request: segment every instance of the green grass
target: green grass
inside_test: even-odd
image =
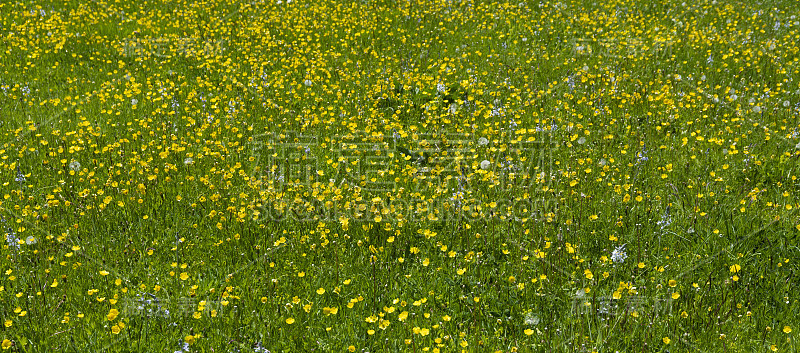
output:
[[[791,1],[677,4],[630,1],[583,2],[363,1],[285,1],[107,2],[30,1],[0,4],[0,226],[5,238],[0,249],[0,343],[11,352],[84,351],[395,352],[541,352],[794,351],[800,311],[797,288],[800,193],[800,95],[797,42],[800,32]]]

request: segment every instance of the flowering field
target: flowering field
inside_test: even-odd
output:
[[[1,348],[10,352],[398,352],[733,352],[796,351],[800,309],[800,179],[800,14],[794,1],[550,1],[407,0],[107,1],[26,0],[0,2],[0,323]]]

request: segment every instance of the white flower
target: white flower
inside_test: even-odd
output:
[[[485,160],[480,163],[480,165],[481,169],[486,170],[490,167],[491,164],[492,163],[487,160]]]
[[[528,312],[527,314],[526,312],[524,319],[524,323],[527,325],[537,325],[540,321],[539,317],[533,313],[532,312]]]
[[[483,137],[482,137],[478,139],[478,144],[479,146],[483,146],[488,145],[489,142],[487,138]]]
[[[582,145],[583,144],[586,142],[586,138],[584,137],[582,137],[577,140],[577,143]]]
[[[455,114],[457,112],[458,108],[458,104],[456,103],[452,103],[449,108],[449,111],[451,114]]]
[[[190,165],[194,163],[194,162],[193,158],[189,157],[187,157],[186,159],[185,157],[184,164],[186,165]]]
[[[185,342],[182,345],[182,349],[179,350],[174,352],[175,353],[191,352],[190,351],[189,344]]]
[[[753,112],[755,113],[759,113],[761,112],[761,108],[758,106],[754,106],[752,109]]]
[[[11,232],[7,234],[6,235],[6,240],[8,244],[9,247],[12,248],[18,249],[20,248],[19,244],[19,240],[20,239],[16,238],[15,233]]]
[[[270,351],[263,347],[262,346],[260,342],[258,342],[257,341],[256,346],[253,350],[257,353],[270,353]]]
[[[447,89],[445,85],[441,83],[438,83],[437,86],[437,92],[441,93],[445,93]]]
[[[611,258],[612,262],[617,263],[623,263],[627,255],[625,251],[625,244],[621,245],[621,246],[616,248],[612,253]]]
[[[731,94],[730,97],[729,97],[731,101],[736,101],[738,98],[739,97],[735,94]]]
[[[783,104],[784,107],[788,107],[790,106],[790,102],[788,101],[784,101]]]
[[[72,170],[77,172],[78,171],[81,169],[81,164],[77,161],[73,161],[69,164],[69,168]]]
[[[307,78],[304,82],[304,85],[308,87],[312,86],[312,81],[308,79]]]
[[[32,236],[28,236],[25,241],[26,244],[29,245],[35,244],[37,242],[36,239]]]
[[[671,225],[672,221],[670,215],[667,213],[665,213],[657,223],[661,228],[662,230],[670,225]]]
[[[796,149],[800,150],[800,142],[798,142],[795,147],[795,149]]]

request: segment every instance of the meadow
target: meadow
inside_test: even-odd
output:
[[[20,0],[0,3],[0,349],[20,352],[794,352],[800,323],[800,180],[800,12],[795,1],[701,1],[293,0],[110,1]]]

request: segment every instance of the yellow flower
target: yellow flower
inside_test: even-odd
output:
[[[319,288],[316,292],[317,294],[322,295],[327,291],[325,289],[321,287],[322,288]]]
[[[665,337],[661,340],[665,343],[663,344],[668,344],[666,345],[670,344],[671,340],[669,339],[671,338]]]
[[[1,345],[3,350],[9,349],[13,344],[10,340],[6,339],[4,339]]]
[[[669,280],[668,285],[671,287],[675,287],[677,284],[678,283],[674,280]]]
[[[107,319],[108,321],[112,321],[119,315],[119,311],[116,309],[110,309],[109,313],[107,315]]]
[[[338,312],[338,308],[336,307],[325,307],[323,308],[323,312],[326,316],[329,315],[336,315]]]
[[[730,272],[735,273],[739,272],[741,270],[741,266],[737,264],[733,264],[735,265],[730,266]]]
[[[784,325],[783,332],[787,334],[792,332],[792,330],[790,326],[785,326]]]
[[[118,325],[114,325],[111,329],[111,332],[114,334],[119,334],[121,330],[121,329]]]
[[[525,328],[524,333],[529,336],[533,334],[534,331],[531,329],[526,329]]]
[[[285,320],[286,324],[292,325],[295,321],[295,319],[291,318],[288,318]]]
[[[673,293],[671,297],[676,300],[677,299],[680,297],[680,293],[678,292],[674,292],[676,293]]]
[[[190,345],[195,343],[196,339],[195,340],[195,336],[191,335],[186,335],[184,339],[185,342]]]
[[[180,279],[185,281],[185,279],[186,281],[189,277],[188,273],[184,272],[183,271],[180,275]]]

